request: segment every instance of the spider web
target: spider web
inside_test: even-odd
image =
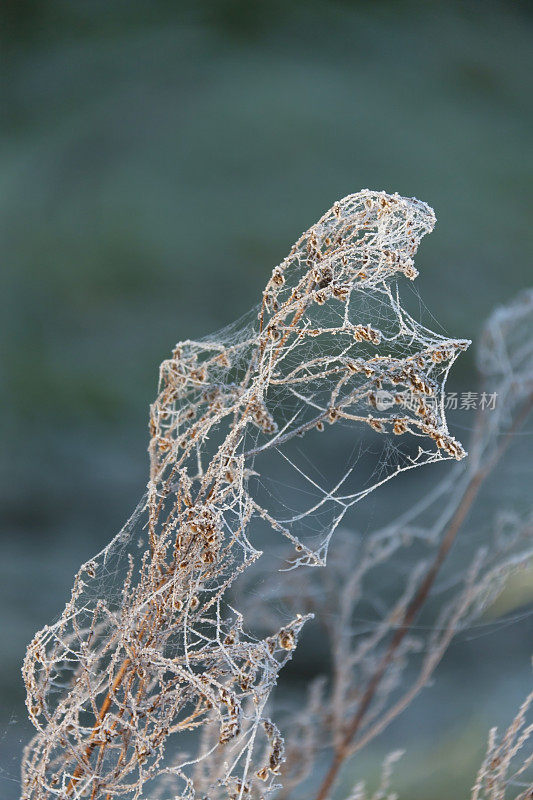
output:
[[[204,340],[180,342],[160,368],[159,392],[150,412],[150,475],[146,495],[125,527],[105,549],[78,571],[70,600],[59,620],[38,633],[29,647],[24,666],[28,712],[38,732],[26,749],[23,767],[23,798],[212,798],[264,797],[275,787],[284,745],[276,727],[265,715],[265,703],[307,617],[299,616],[270,637],[256,639],[246,631],[242,615],[227,604],[227,591],[236,578],[262,554],[250,537],[252,521],[289,540],[294,554],[285,567],[325,564],[329,540],[348,509],[378,486],[400,472],[423,464],[466,455],[449,432],[445,421],[443,388],[449,369],[468,341],[444,338],[418,323],[401,306],[398,281],[417,277],[413,259],[421,237],[434,228],[435,216],[428,206],[416,200],[366,190],[339,201],[295,243],[286,259],[273,271],[258,308],[237,323]],[[349,458],[331,474],[324,475],[320,464],[311,465],[300,440],[325,435],[332,425],[348,444]],[[377,466],[367,467],[368,433],[386,444]]]

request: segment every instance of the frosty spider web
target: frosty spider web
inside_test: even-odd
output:
[[[159,392],[150,412],[150,474],[147,493],[126,526],[98,556],[82,566],[75,579],[72,596],[58,622],[41,630],[29,646],[24,667],[28,711],[38,733],[26,749],[23,767],[23,800],[51,798],[217,798],[265,797],[275,785],[284,747],[276,726],[264,716],[265,703],[306,619],[300,615],[272,636],[258,640],[245,631],[243,616],[228,605],[226,592],[238,576],[261,555],[249,534],[254,520],[290,541],[294,554],[287,567],[325,564],[329,539],[349,507],[392,476],[425,463],[464,456],[462,446],[448,433],[442,392],[449,369],[468,341],[444,338],[421,325],[402,308],[397,280],[416,278],[413,257],[422,236],[433,229],[435,218],[431,208],[417,200],[366,190],[339,201],[295,243],[286,259],[273,271],[258,308],[245,320],[201,341],[182,341],[160,368]],[[353,439],[352,455],[337,476],[326,476],[309,466],[296,443],[302,438],[322,434],[331,426],[344,427]],[[364,470],[364,430],[386,438],[386,451],[377,471]],[[294,475],[292,492],[274,490],[277,470]]]

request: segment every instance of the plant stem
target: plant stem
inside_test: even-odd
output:
[[[354,738],[358,732],[380,684],[399,646],[407,634],[426,600],[443,563],[447,556],[482,484],[493,469],[507,448],[513,435],[525,420],[533,404],[533,395],[524,405],[493,456],[485,466],[479,467],[468,483],[461,499],[451,519],[434,560],[413,599],[406,610],[401,623],[397,629],[368,684],[363,694],[358,707],[346,730],[342,740],[335,752],[330,766],[314,800],[327,800],[343,763],[348,756]]]

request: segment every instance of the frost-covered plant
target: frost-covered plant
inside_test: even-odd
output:
[[[495,310],[483,328],[477,352],[482,391],[499,399],[493,410],[478,413],[469,446],[470,458],[456,467],[428,493],[383,527],[361,533],[339,530],[325,570],[296,570],[290,583],[266,574],[254,608],[256,623],[271,621],[268,609],[283,605],[288,612],[297,608],[313,614],[323,629],[320,635],[332,665],[329,675],[310,684],[308,701],[298,713],[291,713],[282,726],[288,742],[282,772],[283,789],[277,798],[300,797],[322,799],[329,797],[340,771],[348,759],[363,748],[389,725],[428,683],[454,636],[472,623],[497,596],[509,575],[531,563],[533,552],[533,514],[529,500],[526,512],[497,503],[497,511],[474,531],[465,526],[466,543],[456,558],[447,557],[467,516],[471,520],[479,503],[487,503],[480,492],[510,446],[533,407],[533,291],[526,291],[508,305]],[[516,722],[511,743],[509,732],[499,746],[492,737],[490,750],[499,754],[497,763],[489,754],[483,768],[475,797],[505,800],[511,759],[518,754]],[[531,727],[519,743],[526,755],[516,774],[531,773]],[[330,765],[324,770],[326,756]]]
[[[533,796],[533,692],[527,696],[510,725],[499,740],[496,727],[490,730],[486,755],[479,770],[470,800],[505,800],[513,795],[513,800],[530,800]]]
[[[58,621],[40,631],[29,646],[24,665],[28,713],[38,732],[24,753],[22,797],[26,800],[57,798],[220,798],[265,797],[276,784],[284,756],[282,736],[265,714],[266,701],[307,617],[299,612],[277,632],[258,639],[248,633],[242,614],[228,605],[228,591],[237,577],[262,554],[253,542],[271,530],[291,543],[287,566],[324,565],[330,539],[348,508],[390,477],[424,463],[465,455],[461,445],[447,432],[442,389],[451,364],[469,342],[445,338],[420,325],[401,306],[397,279],[417,277],[412,259],[422,236],[433,229],[435,215],[425,203],[379,192],[364,191],[339,201],[297,241],[286,258],[272,273],[259,306],[248,319],[202,341],[182,341],[160,368],[159,393],[150,413],[150,477],[146,495],[127,524],[104,550],[79,569],[70,599]],[[318,435],[329,425],[360,426],[387,439],[387,461],[375,476],[360,475],[357,455],[325,486],[309,475],[294,446],[294,438]],[[283,467],[305,485],[307,500],[297,508],[263,491],[270,474]],[[380,391],[393,397],[393,404],[383,408]]]

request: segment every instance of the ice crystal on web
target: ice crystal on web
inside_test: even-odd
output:
[[[444,338],[415,321],[401,306],[398,282],[416,278],[413,258],[422,236],[434,228],[434,211],[418,200],[366,190],[339,201],[296,242],[286,259],[273,271],[258,308],[244,321],[204,340],[180,342],[160,369],[159,391],[150,413],[150,476],[146,495],[125,527],[106,548],[77,572],[71,598],[59,620],[38,633],[29,647],[24,667],[28,710],[38,733],[26,749],[23,771],[23,797],[27,800],[50,798],[217,798],[265,797],[276,783],[284,751],[278,728],[265,716],[265,705],[280,669],[290,656],[306,618],[298,615],[273,635],[258,640],[247,631],[242,615],[228,605],[227,591],[238,576],[261,555],[251,529],[257,522],[290,541],[292,553],[288,566],[324,564],[330,537],[348,508],[397,472],[444,458],[463,458],[463,448],[447,431],[442,391],[448,371],[468,341]],[[387,441],[386,456],[374,473],[361,472],[358,448],[329,483],[317,478],[294,445],[298,437],[323,436],[330,426],[343,427],[355,443],[370,433]],[[279,463],[306,489],[298,503],[268,489]]]

